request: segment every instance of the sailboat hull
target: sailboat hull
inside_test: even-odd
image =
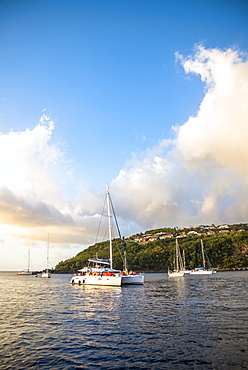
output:
[[[28,270],[24,270],[22,271],[17,273],[17,275],[32,275],[34,274],[30,271]]]
[[[168,276],[171,277],[184,277],[184,271],[170,271],[172,272],[168,271]]]
[[[125,285],[143,285],[144,283],[144,276],[142,275],[131,275],[127,274],[129,275],[123,275],[122,278],[122,284]]]
[[[212,270],[194,270],[190,272],[190,275],[207,275],[216,273],[216,271]]]
[[[50,278],[51,276],[50,272],[43,272],[41,276],[43,278]]]

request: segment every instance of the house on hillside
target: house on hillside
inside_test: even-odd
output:
[[[157,237],[155,236],[149,236],[147,239],[147,241],[151,242],[152,241],[156,241],[157,239]]]
[[[190,231],[186,234],[189,235],[197,235],[199,234],[195,231],[193,230],[191,231]]]
[[[159,236],[159,239],[164,240],[162,239],[173,238],[173,235],[171,234],[163,234]]]
[[[207,235],[214,235],[216,233],[212,230],[209,230],[207,233]]]
[[[175,238],[183,238],[187,237],[187,234],[185,233],[183,233],[179,235]]]
[[[157,237],[151,234],[145,234],[140,237],[134,239],[135,242],[143,242],[141,243],[149,242],[157,240]]]

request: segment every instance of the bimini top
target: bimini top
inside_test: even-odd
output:
[[[110,265],[110,260],[106,259],[99,259],[95,258],[91,258],[87,260],[92,263],[96,263],[106,265]]]

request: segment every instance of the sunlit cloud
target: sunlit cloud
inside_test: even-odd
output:
[[[173,127],[176,137],[168,148],[168,141],[159,143],[157,147],[147,151],[142,158],[135,158],[120,172],[118,177],[114,180],[113,185],[122,203],[123,215],[130,218],[142,227],[182,226],[204,223],[239,222],[246,221],[248,206],[247,194],[248,190],[248,178],[246,167],[248,156],[247,140],[248,136],[248,67],[247,56],[230,49],[224,51],[217,49],[208,49],[198,46],[193,56],[185,58],[177,53],[176,58],[182,65],[186,74],[197,74],[205,84],[205,95],[195,116],[191,117],[181,126]]]
[[[85,222],[87,225],[87,217],[80,216],[77,212],[75,205],[63,197],[63,189],[61,185],[66,182],[67,164],[59,145],[51,143],[52,136],[54,129],[54,122],[44,112],[34,129],[28,129],[22,132],[12,132],[0,135],[0,213],[1,235],[6,237],[2,243],[7,249],[16,242],[19,247],[35,242],[33,246],[43,245],[47,237],[47,232],[52,234],[51,240],[56,248],[74,248],[75,244],[81,245],[90,242],[85,232]],[[63,179],[60,178],[62,172]]]

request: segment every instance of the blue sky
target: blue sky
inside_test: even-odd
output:
[[[185,226],[204,223],[247,222],[244,218],[247,208],[234,212],[240,204],[236,194],[247,195],[247,179],[243,178],[239,153],[245,158],[247,153],[242,151],[242,139],[237,133],[237,128],[245,137],[248,117],[239,100],[233,108],[240,123],[223,121],[204,124],[203,110],[212,111],[211,117],[222,117],[231,96],[237,96],[234,87],[230,87],[230,97],[220,103],[218,92],[228,78],[247,83],[248,21],[248,4],[246,0],[184,1],[140,1],[136,0],[114,1],[48,1],[2,0],[0,4],[0,128],[2,144],[0,168],[3,175],[0,182],[1,244],[1,269],[21,269],[25,263],[27,247],[32,249],[34,268],[42,268],[47,233],[51,234],[51,265],[55,266],[59,261],[72,256],[94,240],[96,213],[100,212],[106,183],[110,184],[111,190],[125,235],[163,226]],[[192,154],[201,140],[205,130],[209,138],[220,133],[217,142],[223,141],[223,147],[238,151],[230,159],[220,147],[217,152],[212,141],[206,139],[197,153]],[[218,87],[212,97],[217,102],[209,107],[209,96],[213,84]],[[204,75],[209,69],[213,72],[211,81]],[[221,80],[221,61],[222,56],[225,75]],[[238,59],[225,52],[231,49]],[[243,100],[247,91],[244,87]],[[196,66],[196,59],[202,67]]]

